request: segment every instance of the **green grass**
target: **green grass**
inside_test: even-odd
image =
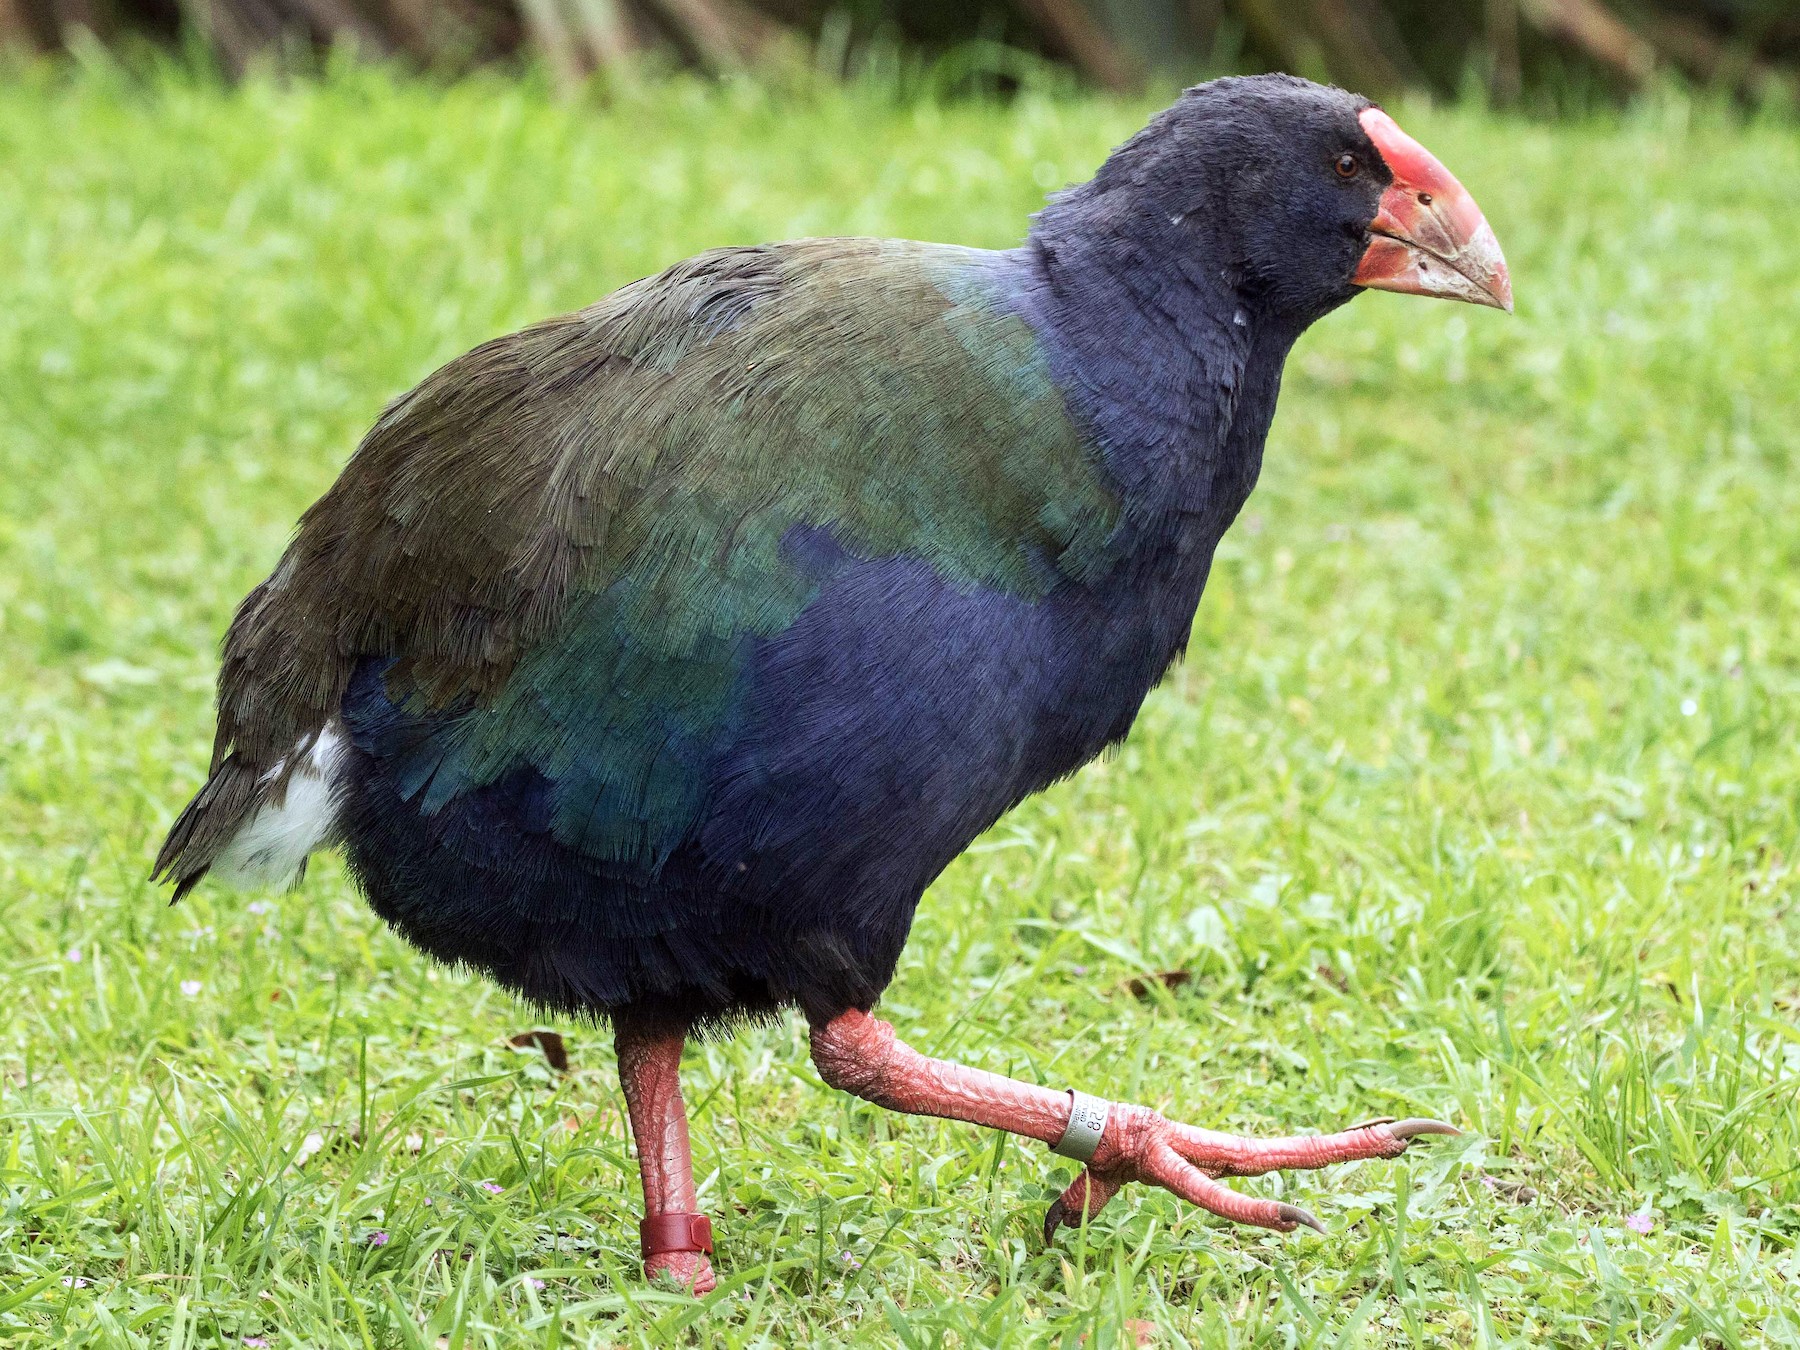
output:
[[[1152,699],[1125,750],[1021,808],[952,868],[927,897],[885,1012],[922,1049],[1245,1132],[1331,1127],[1374,1114],[1443,1114],[1468,1134],[1401,1159],[1244,1184],[1319,1212],[1329,1239],[1233,1230],[1141,1188],[1047,1252],[1036,1230],[1068,1167],[1037,1147],[956,1125],[894,1117],[821,1087],[793,1022],[691,1050],[686,1064],[704,1206],[720,1219],[722,1291],[697,1304],[634,1282],[636,1181],[604,1034],[570,1023],[571,1074],[505,1043],[535,1016],[482,982],[431,968],[375,921],[328,857],[295,893],[242,897],[205,890],[174,910],[144,877],[165,824],[203,775],[217,636],[384,401],[475,341],[590,299],[706,245],[835,232],[1010,244],[1046,188],[1085,175],[1148,109],[1067,98],[908,108],[873,94],[649,86],[607,105],[555,106],[527,86],[393,84],[377,73],[229,94],[174,76],[146,91],[106,72],[0,83],[0,1345],[524,1346],[529,1345],[1120,1345],[1140,1318],[1164,1345],[1800,1344],[1800,915],[1792,871],[1800,787],[1800,137],[1791,125],[1737,125],[1675,103],[1563,128],[1413,107],[1401,119],[1471,184],[1513,261],[1518,317],[1390,296],[1366,296],[1307,336],[1293,360],[1261,487],[1223,548],[1185,666]],[[1134,998],[1129,977],[1169,968],[1192,981]]]

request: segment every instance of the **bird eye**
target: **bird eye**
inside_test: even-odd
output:
[[[1335,163],[1335,171],[1340,178],[1347,179],[1355,177],[1360,167],[1357,157],[1353,154],[1346,152],[1338,157]]]

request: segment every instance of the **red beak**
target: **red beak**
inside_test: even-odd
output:
[[[1512,295],[1507,268],[1495,236],[1472,197],[1431,153],[1400,129],[1388,114],[1371,106],[1358,117],[1394,177],[1380,199],[1378,214],[1369,226],[1372,237],[1353,278],[1354,283],[1371,288],[1454,299],[1513,311]]]

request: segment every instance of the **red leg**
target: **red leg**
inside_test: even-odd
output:
[[[711,1250],[710,1224],[697,1210],[689,1136],[679,1080],[679,1060],[686,1037],[680,1033],[644,1033],[622,1022],[615,1025],[615,1045],[632,1133],[638,1152],[645,1202],[645,1220],[640,1229],[646,1277],[653,1280],[666,1273],[695,1294],[709,1293],[717,1284],[708,1256]]]
[[[1459,1133],[1453,1127],[1433,1120],[1375,1121],[1336,1134],[1257,1141],[1174,1123],[1143,1107],[1113,1103],[1097,1147],[1085,1170],[1051,1208],[1046,1225],[1047,1241],[1060,1224],[1093,1215],[1128,1181],[1155,1183],[1223,1218],[1287,1232],[1302,1224],[1324,1231],[1317,1219],[1298,1207],[1242,1194],[1218,1183],[1220,1175],[1256,1175],[1278,1168],[1313,1168],[1356,1159],[1397,1156],[1416,1135]],[[923,1056],[897,1040],[891,1026],[867,1013],[853,1009],[812,1030],[812,1057],[826,1083],[892,1109],[981,1124],[1055,1144],[1069,1126],[1072,1104],[1068,1094]]]

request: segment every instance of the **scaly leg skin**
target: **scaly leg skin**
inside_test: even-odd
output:
[[[1320,1221],[1300,1207],[1242,1194],[1218,1182],[1220,1176],[1251,1176],[1285,1168],[1316,1168],[1343,1161],[1398,1156],[1417,1135],[1457,1135],[1455,1127],[1432,1119],[1376,1120],[1330,1135],[1254,1140],[1178,1124],[1145,1107],[1114,1103],[1097,1149],[1085,1169],[1051,1208],[1044,1227],[1047,1243],[1063,1223],[1074,1225],[1097,1213],[1127,1181],[1156,1184],[1214,1214],[1233,1221],[1288,1232],[1303,1224],[1324,1233]],[[1070,1095],[921,1055],[897,1039],[892,1026],[868,1013],[853,1009],[811,1029],[813,1061],[827,1084],[893,1110],[971,1122],[1055,1144],[1068,1127],[1072,1106]]]
[[[615,1025],[615,1046],[631,1130],[638,1152],[647,1215],[640,1230],[647,1280],[667,1275],[682,1288],[698,1295],[710,1292],[717,1283],[708,1256],[711,1250],[710,1223],[698,1213],[688,1129],[679,1080],[679,1060],[686,1037],[680,1033],[648,1033],[620,1021]]]

